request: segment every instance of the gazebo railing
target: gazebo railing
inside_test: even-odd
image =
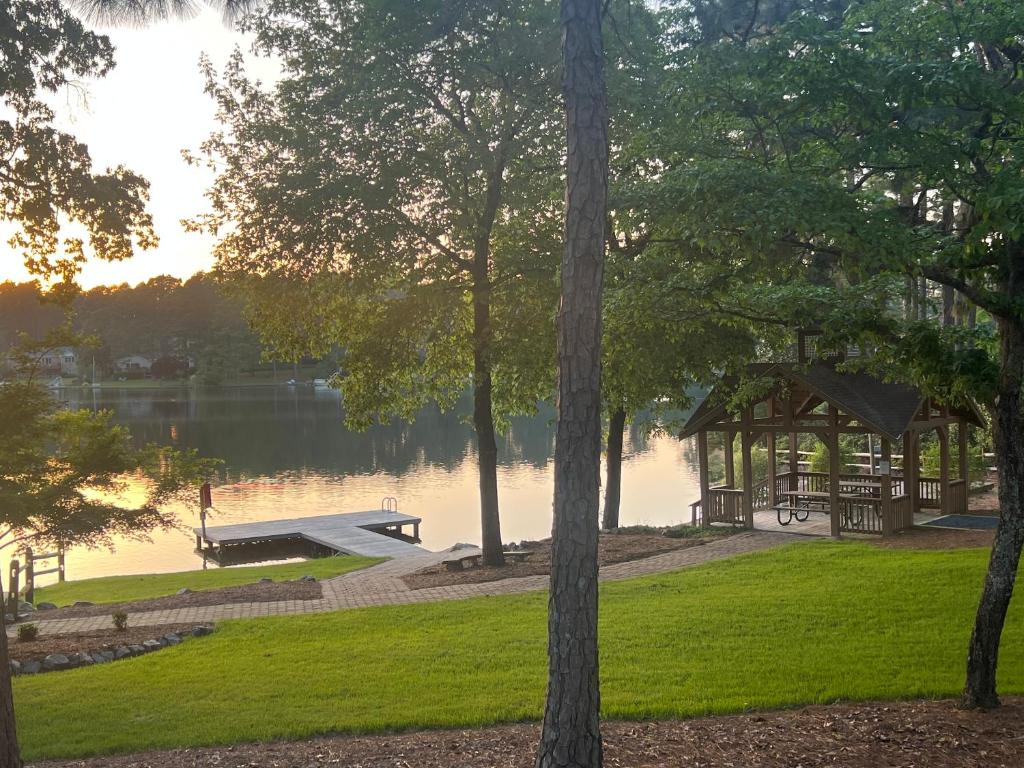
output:
[[[881,499],[863,496],[856,497],[844,496],[839,499],[839,513],[840,531],[845,532],[875,534],[881,534],[883,530]]]
[[[742,506],[743,490],[728,488],[709,488],[709,509],[701,509],[702,518],[706,524],[721,522],[737,525],[744,525],[745,523]]]
[[[905,494],[892,497],[892,505],[894,526],[894,530],[908,530],[913,527],[914,522],[913,517],[913,513],[910,496]]]

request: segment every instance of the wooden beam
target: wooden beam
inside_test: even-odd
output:
[[[775,506],[777,502],[776,495],[776,436],[774,431],[766,433],[766,444],[768,455],[768,470],[767,477],[769,506]],[[775,410],[775,406],[774,401],[769,403],[770,414],[774,416]]]
[[[918,480],[917,437],[914,432],[908,431],[903,435],[903,471],[905,492],[910,498],[911,513],[915,514],[919,511],[920,497]]]
[[[958,422],[959,469],[959,478],[967,482],[969,492],[969,457],[968,453],[969,439],[969,426],[966,420],[961,418]]]
[[[887,437],[881,436],[881,463],[886,469],[886,473],[881,476],[881,483],[880,494],[881,498],[882,530],[883,536],[891,535],[895,529],[894,513],[892,503],[892,492],[891,467],[892,457],[891,444]]]
[[[949,433],[948,427],[941,427],[937,430],[938,434],[940,451],[940,510],[941,514],[945,515],[950,513],[950,490],[949,486],[950,480],[950,466]]]
[[[838,411],[834,406],[829,406],[829,414],[832,424],[828,434],[829,470],[829,487],[831,535],[837,539],[840,535],[840,502],[839,483],[840,467],[839,444]]]
[[[710,505],[708,447],[707,434],[706,430],[700,430],[697,435],[699,474],[699,479],[701,499],[702,527],[707,529],[710,525],[709,519]]]
[[[735,432],[730,430],[723,433],[724,447],[725,483],[728,488],[735,488],[734,444]]]
[[[752,432],[748,429],[744,429],[741,433],[742,467],[742,483],[743,497],[742,499],[744,520],[746,528],[753,528],[753,484],[751,451],[752,447]],[[744,421],[749,422],[751,415],[750,409],[746,408],[743,413]]]

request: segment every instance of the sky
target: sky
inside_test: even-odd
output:
[[[134,284],[162,273],[184,278],[212,266],[212,237],[183,231],[180,221],[206,210],[204,192],[213,178],[207,170],[186,165],[180,151],[197,148],[216,126],[212,99],[204,93],[198,60],[204,52],[219,70],[237,45],[247,52],[251,40],[225,25],[214,11],[207,9],[189,21],[170,21],[139,29],[97,29],[110,37],[115,47],[117,67],[104,78],[84,82],[84,95],[74,88],[58,94],[51,101],[57,112],[57,125],[87,145],[98,170],[123,164],[148,179],[151,185],[151,211],[160,241],[159,248],[141,252],[128,262],[112,263],[95,260],[86,265],[79,280],[85,288],[101,284]],[[0,279],[29,280],[18,253],[7,247],[5,235],[0,240]],[[264,61],[251,71],[266,81],[274,78],[273,64]]]

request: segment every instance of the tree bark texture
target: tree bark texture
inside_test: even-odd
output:
[[[16,730],[16,726],[6,630],[3,613],[6,609],[6,601],[3,597],[2,579],[0,579],[0,768],[21,768],[22,764]]]
[[[473,422],[477,438],[482,540],[482,559],[485,565],[499,566],[504,564],[500,524],[497,484],[497,448],[492,407],[492,380],[489,356],[490,346],[490,293],[485,272],[481,280],[478,276],[473,292],[474,326],[474,398]]]
[[[606,474],[605,495],[602,528],[606,530],[613,530],[619,528],[623,442],[626,419],[626,414],[623,408],[618,408],[610,415],[606,455]]]
[[[968,651],[966,683],[962,698],[965,706],[976,708],[993,708],[999,705],[996,683],[998,656],[1001,634],[1017,574],[1024,537],[1024,420],[1021,410],[1021,387],[1024,382],[1024,325],[1004,318],[1000,321],[1001,369],[997,400],[993,409],[993,436],[998,472],[1000,516]]]
[[[554,513],[549,614],[549,672],[546,704],[537,764],[541,768],[599,768],[603,762],[599,723],[597,542],[600,499],[601,422],[601,299],[603,275],[608,174],[608,121],[604,75],[600,0],[561,0],[563,77],[567,138],[565,245],[561,268],[561,299],[557,327],[558,357],[558,412],[556,429]]]

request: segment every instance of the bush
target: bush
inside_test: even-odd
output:
[[[39,631],[38,625],[31,623],[27,624],[23,624],[18,627],[17,636],[19,642],[31,642],[37,639]]]
[[[128,614],[124,611],[118,611],[112,614],[112,618],[114,626],[117,631],[126,631],[128,624]]]

